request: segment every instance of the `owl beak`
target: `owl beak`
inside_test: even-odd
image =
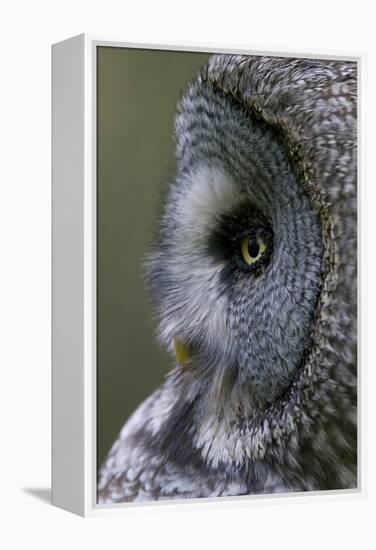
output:
[[[190,357],[189,348],[180,338],[176,337],[173,339],[175,354],[181,368],[183,368],[187,366],[187,361],[188,361]]]

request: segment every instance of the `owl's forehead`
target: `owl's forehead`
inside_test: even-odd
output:
[[[182,225],[198,233],[201,231],[210,230],[221,216],[232,211],[240,204],[246,200],[246,195],[237,181],[225,168],[214,164],[204,164],[196,167],[189,172],[180,183],[180,189],[176,206],[178,218]]]
[[[276,131],[261,120],[257,120],[236,101],[208,85],[198,87],[192,86],[181,100],[175,122],[176,134],[177,177],[169,198],[171,208],[169,213],[175,222],[178,217],[185,227],[194,226],[194,231],[213,224],[217,218],[236,209],[240,202],[248,201],[270,218],[273,211],[296,193],[298,188],[285,149],[276,135]]]

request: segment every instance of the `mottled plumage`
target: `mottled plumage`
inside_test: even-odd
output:
[[[184,343],[190,358],[170,372],[164,383],[140,406],[125,425],[99,473],[98,503],[347,488],[356,488],[357,471],[356,280],[356,64],[352,62],[220,55],[213,57],[192,82],[179,104],[176,119],[177,173],[167,197],[156,241],[146,263],[147,277],[158,318],[160,338],[173,353],[174,338]],[[239,239],[251,232],[261,234],[268,246],[258,263],[247,267],[240,257]]]

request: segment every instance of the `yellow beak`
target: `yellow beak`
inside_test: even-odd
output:
[[[173,341],[176,357],[181,367],[185,366],[186,362],[189,358],[189,351],[188,346],[183,343],[178,337],[174,337]]]

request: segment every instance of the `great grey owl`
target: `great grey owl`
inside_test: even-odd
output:
[[[356,219],[356,130],[357,67],[355,62],[234,55],[214,55],[193,80],[178,105],[175,128],[177,169],[161,218],[158,235],[147,260],[147,278],[158,317],[160,338],[176,356],[176,365],[162,385],[137,410],[125,424],[99,472],[98,503],[351,488],[357,485],[356,269],[357,263]]]

